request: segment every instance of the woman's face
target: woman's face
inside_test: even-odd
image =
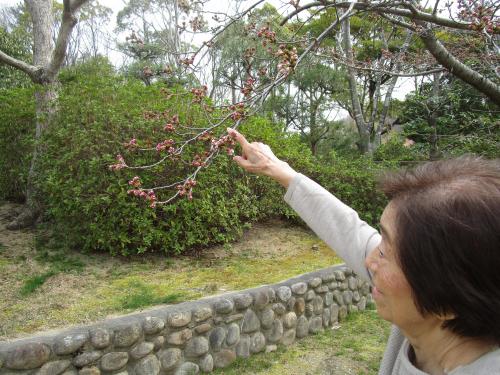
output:
[[[382,235],[381,243],[369,254],[366,260],[366,265],[372,275],[373,287],[372,295],[376,303],[378,313],[382,318],[391,322],[404,330],[405,328],[410,329],[425,319],[419,312],[413,300],[410,286],[397,261],[397,250],[395,246],[396,235],[402,235],[395,233],[395,208],[392,201],[385,209],[382,215],[380,224]]]

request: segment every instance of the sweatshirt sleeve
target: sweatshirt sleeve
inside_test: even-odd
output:
[[[379,244],[381,237],[377,231],[359,218],[358,213],[346,205],[318,184],[302,174],[298,174],[291,182],[284,197],[285,201],[292,207],[313,231],[330,247],[336,252],[355,273],[367,281],[372,281],[364,262],[367,254]]]

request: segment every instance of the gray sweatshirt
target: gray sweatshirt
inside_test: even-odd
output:
[[[364,263],[366,256],[381,242],[381,236],[376,230],[360,219],[357,213],[315,182],[299,173],[291,182],[285,195],[285,200],[300,216],[313,231],[330,247],[334,250],[358,276],[371,282],[371,277]],[[427,375],[412,365],[408,355],[410,346],[408,341],[397,327],[393,325],[379,371],[379,375]],[[500,347],[484,355],[468,365],[458,367],[449,372],[448,375],[500,375]]]

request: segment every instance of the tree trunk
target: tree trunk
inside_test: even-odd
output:
[[[21,213],[8,225],[8,229],[18,229],[32,225],[40,214],[41,206],[39,191],[37,185],[39,177],[39,160],[43,152],[42,137],[49,127],[56,109],[58,93],[57,75],[65,59],[67,47],[71,33],[77,21],[74,15],[87,0],[63,0],[64,6],[60,28],[55,46],[52,40],[53,20],[52,0],[24,0],[30,14],[33,25],[33,65],[24,62],[11,57],[0,51],[0,61],[12,66],[28,74],[34,83],[40,85],[35,94],[36,113],[35,122],[35,146],[28,175],[26,194],[26,203]]]
[[[312,155],[316,156],[317,152],[318,136],[317,122],[318,102],[314,100],[312,92],[310,96],[309,121],[309,141]]]
[[[428,119],[429,126],[432,128],[432,132],[429,138],[430,147],[429,154],[429,160],[436,160],[440,158],[440,153],[438,148],[437,139],[438,141],[437,132],[437,119],[439,116],[439,103],[438,105],[440,89],[439,83],[440,79],[440,73],[434,73],[432,90],[432,94],[430,106],[431,108],[431,112]]]
[[[355,76],[355,71],[352,67],[354,60],[351,41],[349,16],[342,22],[343,34],[343,38],[344,50],[348,63],[347,69],[349,88],[351,100],[353,117],[357,127],[360,138],[358,145],[358,147],[362,153],[366,153],[370,151],[370,135],[363,114],[357,91],[357,84]]]
[[[26,201],[22,211],[18,217],[8,225],[8,229],[18,229],[32,225],[40,214],[40,204],[38,196],[37,180],[39,157],[42,152],[40,139],[48,127],[53,113],[54,101],[57,97],[57,92],[52,82],[43,82],[39,88],[35,93],[35,106],[36,110],[35,123],[36,130],[35,135],[35,146],[32,157],[27,181],[26,196]],[[51,1],[46,1],[26,0],[25,2],[31,15],[33,23],[34,49],[33,47],[33,63],[35,66],[46,67],[50,65],[51,53],[53,50],[52,33],[53,17]]]

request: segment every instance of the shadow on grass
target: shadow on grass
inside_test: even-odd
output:
[[[129,291],[126,296],[122,297],[119,301],[119,307],[123,309],[134,309],[161,304],[170,304],[182,302],[185,299],[183,294],[179,293],[175,293],[159,296],[153,291],[151,287],[140,281],[136,280],[128,284]]]
[[[69,254],[69,251],[61,248],[55,249],[51,249],[41,246],[36,248],[37,252],[35,258],[39,263],[49,265],[49,270],[41,274],[32,276],[24,280],[24,282],[19,292],[22,297],[26,297],[33,293],[47,281],[51,277],[60,273],[79,272],[83,271],[85,264],[80,260]],[[22,259],[20,260],[24,261],[27,259]],[[0,252],[2,249],[0,245]]]
[[[56,274],[56,272],[54,271],[48,271],[48,272],[38,275],[29,278],[25,280],[23,285],[20,290],[20,294],[23,298],[31,294],[45,283],[47,279],[48,279]]]

